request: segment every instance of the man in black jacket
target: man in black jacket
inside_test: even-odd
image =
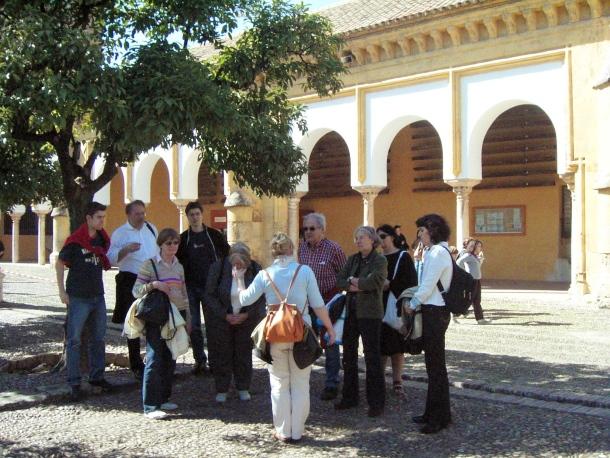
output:
[[[183,232],[180,237],[180,243],[177,256],[185,271],[185,280],[189,299],[192,324],[192,330],[190,335],[195,363],[193,374],[201,374],[206,372],[207,357],[204,351],[204,339],[201,324],[201,310],[203,310],[204,320],[207,324],[207,310],[204,300],[205,287],[210,266],[216,261],[227,256],[229,250],[229,246],[223,234],[215,229],[203,225],[203,209],[200,203],[195,201],[189,203],[186,207],[186,213],[189,223],[189,229]]]

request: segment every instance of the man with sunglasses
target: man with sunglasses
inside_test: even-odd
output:
[[[326,304],[338,291],[336,287],[337,273],[342,269],[346,262],[346,255],[338,244],[325,238],[326,224],[326,217],[320,213],[310,213],[304,217],[303,231],[304,241],[300,243],[298,253],[299,263],[307,265],[313,270],[322,296]],[[321,400],[331,400],[336,398],[338,393],[340,362],[340,354],[339,345],[333,344],[325,349],[326,363],[325,361],[326,377],[325,388],[321,396]]]
[[[201,312],[203,311],[204,321],[209,322],[206,318],[207,309],[204,303],[205,286],[210,268],[213,263],[227,256],[230,248],[223,234],[214,228],[208,227],[203,223],[203,207],[199,202],[195,201],[187,204],[185,212],[189,222],[189,228],[180,235],[180,245],[176,255],[184,269],[186,286],[189,300],[192,329],[190,335],[195,365],[192,372],[195,375],[201,375],[207,371],[207,356],[204,350],[204,338],[202,330]]]
[[[127,313],[135,299],[132,294],[132,290],[137,278],[138,273],[143,263],[157,255],[158,251],[156,240],[158,232],[154,225],[146,221],[146,210],[144,202],[140,200],[135,200],[125,206],[125,212],[127,216],[127,222],[112,233],[108,257],[111,263],[119,268],[119,273],[115,276],[116,288],[116,300],[112,319],[113,323],[123,324]],[[127,339],[128,346],[130,367],[136,379],[141,381],[144,373],[144,365],[140,351],[140,338]]]

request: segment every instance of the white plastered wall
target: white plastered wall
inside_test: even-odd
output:
[[[568,164],[568,91],[566,69],[563,61],[558,61],[519,67],[462,77],[460,83],[461,97],[462,167],[460,178],[480,180],[482,176],[482,146],[486,133],[497,117],[510,108],[524,104],[533,104],[542,109],[549,117],[555,129],[557,144],[557,174],[564,173]]]
[[[313,103],[305,107],[304,117],[307,122],[308,130],[304,136],[298,129],[294,128],[292,135],[294,143],[300,147],[308,161],[317,142],[328,133],[334,131],[340,135],[346,143],[350,154],[351,183],[356,186],[357,182],[357,109],[354,97],[342,97]],[[308,177],[306,173],[297,187],[296,192],[308,192]]]
[[[98,202],[104,205],[111,205],[111,182],[109,182],[95,194],[93,200]],[[104,164],[104,160],[98,157],[95,162],[93,167],[92,174],[92,179],[95,179],[99,177],[103,171]],[[126,174],[126,167],[120,167],[117,173],[122,174],[124,186],[126,186],[126,182],[125,178]],[[124,189],[124,195],[127,195],[126,189]]]
[[[448,80],[436,81],[370,93],[366,97],[366,112],[367,116],[366,129],[366,162],[367,166],[366,179],[364,185],[385,187],[387,183],[387,158],[389,149],[394,139],[401,129],[417,121],[425,120],[431,123],[439,135],[442,145],[444,170],[451,167],[452,136],[451,123],[451,92]]]

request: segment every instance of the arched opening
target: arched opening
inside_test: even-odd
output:
[[[334,131],[326,134],[316,143],[310,156],[308,177],[309,183],[309,192],[302,199],[300,205],[300,223],[305,214],[316,211],[325,214],[327,221],[327,238],[338,242],[347,253],[354,251],[352,236],[353,230],[362,223],[362,200],[359,193],[352,189],[350,181],[350,158],[348,146],[342,137]]]
[[[570,202],[569,193],[557,174],[557,144],[555,128],[547,114],[536,105],[524,104],[508,109],[495,119],[485,136],[482,148],[482,181],[475,187],[470,200],[471,235],[484,241],[486,258],[483,277],[488,279],[568,282],[570,277]]]
[[[400,130],[391,143],[387,158],[388,186],[375,200],[375,223],[382,224],[400,225],[410,245],[414,237],[415,231],[414,220],[426,213],[439,213],[446,218],[453,228],[455,224],[455,200],[451,188],[443,180],[443,155],[441,141],[437,131],[430,122],[423,120],[412,123]]]
[[[179,213],[177,207],[170,199],[169,192],[170,194],[169,174],[167,166],[163,160],[158,160],[154,167],[151,177],[150,184],[150,202],[147,207],[147,216],[156,226],[160,230],[164,228],[169,227],[179,230]]]
[[[224,178],[222,173],[211,173],[206,165],[201,163],[198,172],[198,201],[203,205],[204,211],[204,223],[221,231],[226,231],[227,224],[226,215],[226,211],[224,204],[226,197],[224,193]]]
[[[106,230],[110,233],[120,226],[125,223],[126,219],[125,210],[125,201],[124,182],[122,170],[119,169],[115,176],[112,179],[110,183],[110,203],[106,212],[106,219],[105,224]]]

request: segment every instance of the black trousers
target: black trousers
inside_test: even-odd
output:
[[[381,364],[380,341],[382,319],[359,319],[356,315],[355,307],[350,306],[347,315],[343,333],[343,348],[344,382],[342,392],[343,402],[358,404],[359,393],[358,364],[358,349],[359,337],[362,337],[366,370],[366,395],[369,406],[373,408],[383,408],[385,403],[385,387],[383,371]]]
[[[116,297],[115,308],[113,313],[112,322],[121,324],[124,323],[128,311],[135,299],[132,294],[133,287],[138,276],[130,272],[120,272],[115,276],[116,286]],[[140,338],[134,339],[127,339],[130,368],[133,370],[144,370],[144,364],[140,352]]]
[[[445,335],[450,319],[450,312],[444,307],[429,305],[422,305],[423,344],[425,355],[425,361],[428,378],[428,386],[424,416],[428,424],[445,426],[451,421],[449,388],[445,357]]]
[[[208,353],[210,367],[213,374],[217,393],[227,393],[233,377],[236,390],[249,390],[252,378],[252,349],[253,345],[250,335],[258,323],[250,319],[239,325],[232,325],[215,317],[208,321],[207,325]]]
[[[483,310],[481,304],[481,280],[476,280],[475,278],[474,283],[474,288],[472,297],[473,303],[473,308],[476,321],[477,320],[485,319],[484,318]]]

